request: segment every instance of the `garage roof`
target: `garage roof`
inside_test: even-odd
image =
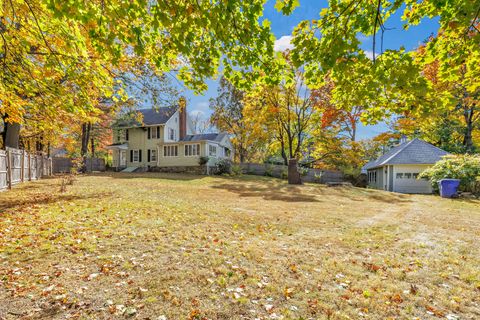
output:
[[[365,170],[380,167],[385,165],[400,164],[433,164],[439,161],[444,156],[448,154],[447,152],[424,141],[417,138],[403,143],[393,148],[377,159],[366,164],[363,168]]]

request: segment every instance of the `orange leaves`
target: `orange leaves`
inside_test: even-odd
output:
[[[380,269],[384,269],[384,267],[379,266],[372,263],[366,263],[364,262],[363,264],[366,269],[372,272],[376,272],[380,270]]]
[[[402,303],[404,301],[400,294],[395,294],[388,297],[388,298],[390,302],[398,304]]]
[[[445,312],[430,305],[427,305],[426,308],[427,312],[438,317],[445,317]]]

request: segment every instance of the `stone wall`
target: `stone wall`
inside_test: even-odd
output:
[[[206,173],[207,167],[205,166],[180,166],[162,167],[152,166],[148,168],[149,173],[150,172],[154,172],[175,173],[184,173],[201,175],[205,175]]]

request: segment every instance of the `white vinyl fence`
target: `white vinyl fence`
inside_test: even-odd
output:
[[[44,155],[33,155],[23,150],[8,148],[5,150],[0,150],[0,191],[11,188],[14,185],[26,181],[36,180],[46,176],[52,176],[52,159]]]

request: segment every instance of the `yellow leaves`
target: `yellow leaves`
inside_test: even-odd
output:
[[[285,287],[283,293],[284,297],[288,300],[288,299],[292,298],[294,291],[294,289],[292,288]]]
[[[288,268],[290,272],[295,273],[297,273],[297,265],[295,264],[290,264]]]

